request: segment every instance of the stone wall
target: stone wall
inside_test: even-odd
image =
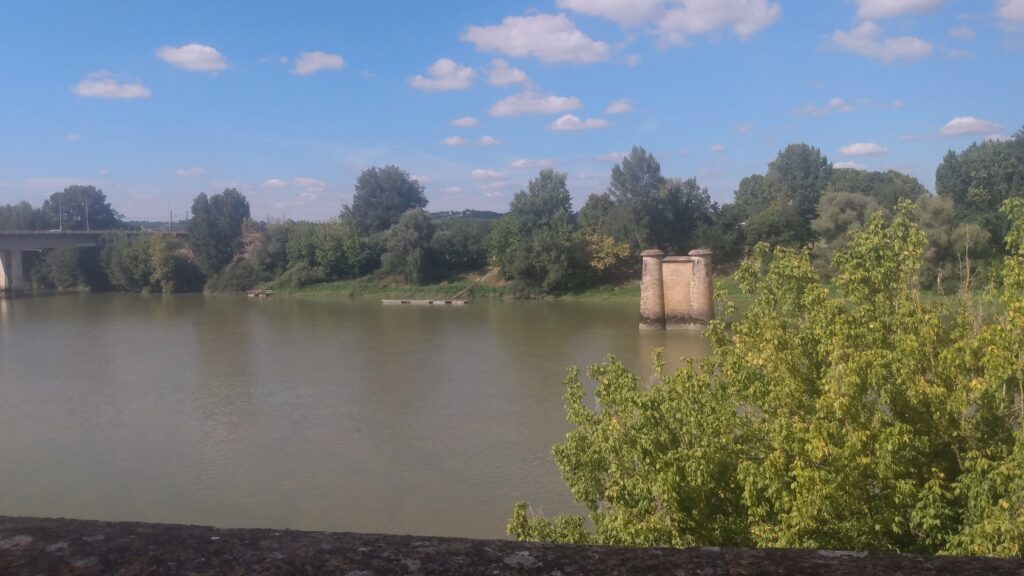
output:
[[[289,531],[258,529],[226,529],[175,525],[0,517],[0,574],[7,576],[51,574],[68,575],[148,575],[152,574],[227,575],[335,575],[358,576],[405,575],[606,575],[741,576],[765,575],[838,576],[889,575],[914,576],[962,575],[967,576],[1004,576],[1024,574],[1023,560],[885,555],[813,550],[696,548],[692,549],[624,548],[424,537]]]
[[[641,286],[641,329],[669,328],[702,329],[714,316],[713,291],[710,257],[712,253],[709,249],[691,250],[687,256],[666,256],[659,250],[650,250],[642,252],[643,266]]]

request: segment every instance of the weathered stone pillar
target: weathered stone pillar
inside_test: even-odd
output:
[[[691,310],[692,258],[688,256],[671,256],[663,259],[662,263],[663,285],[665,308],[665,319],[667,328],[677,328],[693,323]]]
[[[8,290],[10,260],[9,253],[5,251],[0,251],[0,293],[7,292]]]
[[[20,292],[23,288],[23,274],[22,251],[5,251],[0,253],[0,292],[9,293]]]
[[[641,255],[643,264],[641,284],[640,329],[660,329],[665,327],[665,312],[662,265],[662,260],[664,253],[660,250],[655,249],[643,251]]]
[[[714,318],[713,284],[711,266],[711,259],[712,251],[707,249],[690,250],[689,255],[692,259],[691,290],[691,317],[693,322],[701,325],[706,324]]]

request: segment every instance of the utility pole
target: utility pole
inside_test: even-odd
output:
[[[89,207],[88,196],[84,191],[82,194],[83,198],[83,202],[85,211],[86,231],[90,231],[89,212]]]
[[[58,199],[59,210],[58,208],[59,216],[59,231],[63,233],[63,221],[62,196],[59,196]]]

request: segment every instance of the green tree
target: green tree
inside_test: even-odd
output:
[[[812,244],[815,237],[810,223],[817,217],[818,203],[832,176],[832,166],[819,149],[801,143],[788,145],[769,165],[767,173],[763,176],[753,175],[742,180],[736,193],[736,203],[744,213],[745,219],[744,230],[747,243],[751,245],[761,242],[796,247]]]
[[[936,171],[936,191],[938,195],[952,199],[957,208],[959,219],[972,221],[986,228],[997,243],[1001,241],[1008,225],[1006,219],[999,211],[1006,199],[1024,196],[1024,128],[1007,141],[988,141],[973,144],[961,152],[949,151]]]
[[[113,210],[104,193],[93,186],[74,185],[65,188],[62,192],[55,192],[45,200],[40,210],[48,228],[55,229],[62,226],[63,230],[112,230],[124,227],[123,218],[117,211]]]
[[[407,283],[423,284],[436,272],[434,265],[434,253],[431,245],[435,232],[433,224],[425,211],[420,208],[408,210],[402,215],[398,223],[388,231],[385,252],[383,256],[383,268],[385,272],[401,275]]]
[[[651,247],[656,246],[657,238],[656,224],[651,220],[659,212],[658,196],[666,182],[661,172],[660,163],[642,147],[634,146],[628,155],[612,169],[608,192],[609,199],[624,210],[629,219],[628,236],[621,239],[630,243],[635,252]]]
[[[490,238],[492,259],[506,277],[516,282],[519,288],[527,292],[541,291],[547,293],[561,292],[580,286],[589,272],[583,242],[572,219],[570,194],[566,185],[567,174],[545,169],[528,182],[527,189],[517,193],[510,204],[509,212],[496,224]]]
[[[889,170],[885,172],[847,169],[833,169],[832,174],[827,191],[852,193],[864,195],[874,200],[881,207],[891,210],[901,198],[913,201],[929,193],[916,178],[893,170]]]
[[[708,328],[713,353],[670,374],[656,358],[656,383],[644,383],[613,358],[589,369],[595,383],[596,408],[587,398],[578,370],[572,369],[565,381],[567,417],[574,428],[553,452],[573,496],[587,508],[587,520],[577,515],[548,519],[532,514],[525,503],[517,504],[508,528],[516,538],[626,545],[802,547],[900,552],[1021,556],[1024,552],[1024,316],[1024,201],[1014,200],[1003,208],[1011,223],[1002,290],[980,318],[970,292],[947,302],[924,303],[917,282],[927,237],[915,224],[910,202],[901,202],[890,222],[877,212],[837,256],[834,288],[821,283],[805,251],[759,244],[736,276],[752,303],[744,318],[729,327],[717,319]]]
[[[204,274],[211,276],[217,273],[227,265],[242,247],[243,223],[250,218],[250,209],[247,198],[235,189],[229,188],[220,193],[209,197],[204,193],[198,195],[193,202],[189,224],[189,242],[194,253],[196,262]]]
[[[343,215],[351,218],[360,232],[367,234],[385,231],[398,222],[401,216],[408,210],[425,207],[428,202],[424,193],[424,187],[397,166],[389,165],[382,168],[372,167],[363,171],[356,182],[352,205],[343,207]]]
[[[42,212],[34,208],[27,201],[22,201],[15,204],[0,205],[0,231],[12,231],[35,230],[41,229],[46,227],[46,220]]]
[[[871,197],[860,193],[828,191],[821,198],[818,209],[818,216],[812,223],[812,228],[818,240],[814,245],[813,255],[819,264],[830,262],[836,250],[843,248],[851,236],[862,229],[871,215],[882,210],[882,206]]]
[[[138,292],[149,288],[153,274],[152,255],[148,239],[140,236],[132,236],[122,233],[109,234],[105,239],[101,253],[101,260],[113,289],[132,292]]]

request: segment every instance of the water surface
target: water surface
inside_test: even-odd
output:
[[[114,294],[26,298],[0,301],[0,514],[205,524],[229,527],[264,527],[501,538],[514,501],[526,499],[551,514],[577,509],[549,452],[570,428],[564,419],[561,381],[569,365],[587,365],[613,353],[634,369],[647,371],[652,350],[665,346],[667,358],[700,356],[708,349],[705,340],[689,333],[637,332],[637,302],[481,302],[454,308],[383,306],[375,300],[280,297],[262,301],[230,296],[151,296]]]

